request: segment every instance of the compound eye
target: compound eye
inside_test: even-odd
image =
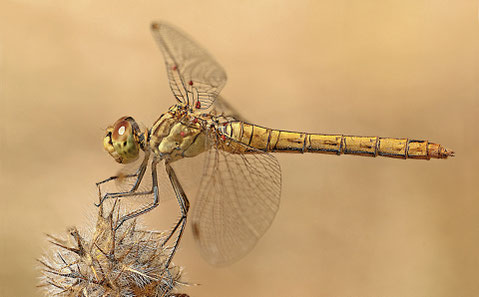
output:
[[[114,142],[119,142],[126,141],[128,138],[132,133],[132,127],[130,122],[126,120],[122,119],[120,119],[114,126],[113,128],[112,139]]]

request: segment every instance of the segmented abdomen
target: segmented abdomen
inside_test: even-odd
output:
[[[433,158],[446,158],[453,155],[453,152],[447,150],[439,144],[432,143],[426,140],[414,140],[406,138],[397,138],[356,136],[308,133],[271,129],[243,122],[238,121],[229,123],[222,129],[224,134],[236,141],[253,148],[267,152],[315,153],[344,154],[348,154],[368,156],[374,157],[379,156],[398,158],[428,159]],[[222,148],[228,150],[228,145]]]

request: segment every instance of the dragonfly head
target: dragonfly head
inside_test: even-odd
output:
[[[104,149],[119,163],[129,163],[134,161],[138,158],[140,149],[144,149],[145,145],[145,133],[141,132],[139,127],[135,120],[131,117],[125,116],[116,121],[113,125],[109,126],[106,130],[106,134],[103,141]]]

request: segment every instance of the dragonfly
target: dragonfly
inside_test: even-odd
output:
[[[248,253],[270,226],[279,208],[282,182],[280,164],[271,153],[314,153],[340,155],[345,154],[373,157],[387,157],[401,159],[445,159],[454,155],[453,151],[433,142],[404,138],[375,137],[301,132],[267,128],[244,120],[219,95],[227,79],[225,71],[211,55],[183,32],[168,23],[156,23],[151,24],[151,31],[164,56],[169,84],[176,101],[149,129],[142,129],[131,116],[123,117],[107,128],[103,143],[105,149],[118,163],[127,164],[139,159],[141,163],[136,171],[126,176],[134,181],[128,190],[101,194],[99,204],[110,198],[124,198],[150,194],[151,202],[121,217],[117,228],[125,221],[149,212],[160,204],[160,190],[158,180],[158,165],[162,163],[179,205],[180,215],[167,239],[169,240],[176,234],[170,259],[176,251],[190,214],[190,204],[181,182],[171,164],[179,160],[204,156],[204,167],[195,203],[191,215],[191,227],[194,237],[207,261],[216,265],[226,265],[238,260]],[[151,173],[151,185],[144,191],[139,189],[148,167]],[[97,186],[121,177],[117,175],[99,182]]]

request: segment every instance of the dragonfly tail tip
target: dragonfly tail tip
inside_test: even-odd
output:
[[[455,157],[455,152],[451,150],[447,150],[446,148],[446,152],[445,152],[447,157]]]

